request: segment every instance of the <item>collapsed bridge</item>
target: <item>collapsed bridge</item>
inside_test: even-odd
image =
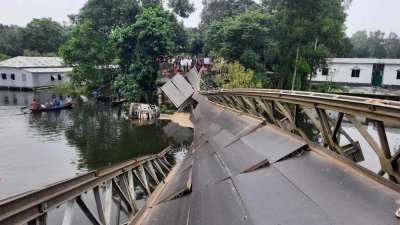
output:
[[[70,180],[57,183],[36,191],[13,197],[0,203],[0,224],[46,224],[48,216],[56,207],[63,209],[61,224],[73,224],[72,206],[76,203],[92,224],[294,224],[399,224],[394,212],[400,207],[400,180],[398,162],[400,155],[399,150],[389,148],[385,126],[400,126],[400,103],[392,101],[326,94],[277,90],[244,89],[198,92],[198,81],[192,80],[193,93],[189,95],[189,87],[179,89],[181,81],[170,84],[175,90],[169,92],[169,98],[180,97],[173,102],[186,107],[190,101],[193,108],[190,117],[194,125],[194,140],[183,160],[172,168],[165,157],[170,148],[157,155],[143,157],[95,171]],[[362,158],[362,147],[343,127],[344,119],[352,124],[361,134],[379,160],[380,170],[376,173],[355,163]],[[365,119],[374,123],[379,137],[375,139],[362,124]],[[305,119],[321,137],[319,141],[309,135],[301,122]],[[139,206],[134,190],[139,187],[148,195],[145,203]],[[89,193],[93,196],[95,204],[91,206],[85,201]],[[119,215],[122,210],[129,215],[123,222]],[[112,203],[116,199],[118,208]],[[185,89],[185,94],[179,91]],[[105,195],[101,194],[104,188]]]

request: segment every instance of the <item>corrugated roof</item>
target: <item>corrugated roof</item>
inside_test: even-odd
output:
[[[72,72],[74,68],[68,67],[64,68],[24,68],[24,70],[25,70],[32,73],[63,73]]]
[[[329,60],[331,63],[339,63],[358,64],[372,64],[376,63],[381,64],[400,64],[400,59],[386,59],[368,58],[333,58]]]
[[[63,59],[59,57],[33,57],[20,56],[9,59],[0,62],[0,67],[6,67],[25,68],[36,68],[57,67],[63,67]]]

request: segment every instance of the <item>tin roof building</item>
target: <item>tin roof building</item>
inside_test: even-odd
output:
[[[0,88],[17,89],[34,89],[53,86],[69,82],[70,80],[68,73],[72,72],[73,68],[64,66],[62,58],[58,57],[31,57],[20,56],[0,62]]]

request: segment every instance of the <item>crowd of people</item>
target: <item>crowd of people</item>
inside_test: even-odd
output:
[[[191,70],[192,68],[196,68],[199,72],[203,67],[209,70],[211,65],[212,65],[212,59],[209,57],[200,58],[195,56],[193,57],[189,57],[177,56],[179,57],[167,58],[157,58],[157,64],[160,65],[160,70],[162,66],[164,70],[164,76],[166,76],[166,64],[173,65],[174,73],[174,75],[178,73],[187,72]]]
[[[63,107],[64,105],[64,100],[63,102],[62,98],[56,99],[58,98],[54,98],[50,101],[46,101],[45,103],[41,104],[35,99],[33,99],[31,105],[31,109],[37,109],[41,108],[46,109]],[[65,104],[73,103],[72,102],[72,98],[69,94],[65,99]]]

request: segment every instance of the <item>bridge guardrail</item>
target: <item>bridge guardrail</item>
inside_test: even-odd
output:
[[[134,189],[135,185],[139,185],[145,193],[150,194],[155,188],[151,185],[150,180],[157,184],[161,181],[159,177],[165,178],[171,166],[164,156],[173,148],[169,147],[158,154],[145,156],[108,166],[85,174],[74,178],[55,183],[40,189],[28,192],[9,198],[0,201],[0,225],[23,224],[36,224],[40,225],[47,224],[47,213],[65,203],[66,207],[62,225],[72,224],[74,203],[76,203],[92,224],[98,224],[107,225],[112,224],[111,221],[113,190],[117,193],[119,203],[123,202],[125,206],[130,218],[132,218],[138,210]],[[93,212],[84,201],[82,195],[88,191],[92,191],[94,200],[96,204],[97,213]],[[105,186],[105,194],[104,207],[101,200],[100,187]],[[134,184],[134,179],[139,180],[138,184]],[[117,218],[121,212],[117,210],[118,213]]]
[[[335,152],[356,161],[357,156],[356,152],[362,151],[359,143],[352,138],[342,127],[342,123],[345,118],[356,128],[378,157],[381,169],[378,173],[380,175],[388,174],[389,179],[396,183],[400,183],[400,175],[397,161],[400,159],[400,149],[398,149],[392,154],[389,146],[385,129],[385,124],[400,126],[400,102],[394,101],[320,93],[308,92],[264,89],[233,89],[229,90],[204,91],[199,93],[207,97],[209,101],[223,106],[255,116],[260,117],[266,121],[276,126],[301,136],[306,139],[310,139],[299,124],[299,116],[304,115],[322,136],[322,145]],[[363,125],[360,119],[372,121],[376,128],[379,140],[375,140],[373,137]],[[347,145],[341,145],[340,138],[345,138],[350,143]]]

